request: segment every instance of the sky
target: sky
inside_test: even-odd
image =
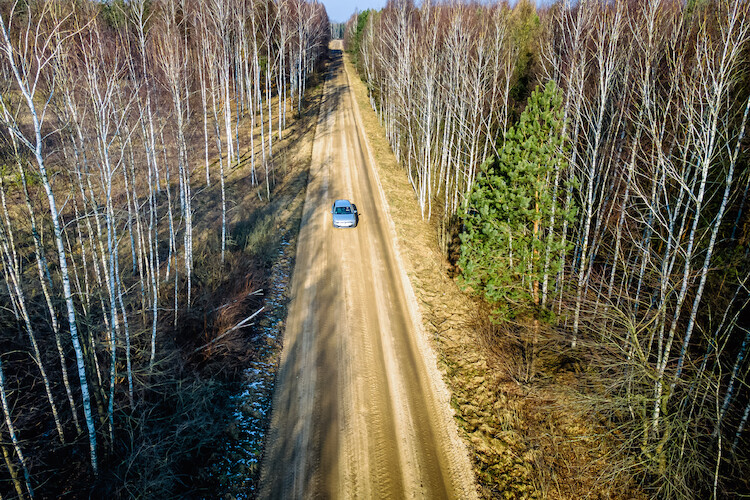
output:
[[[321,0],[325,6],[330,22],[346,22],[356,10],[363,11],[369,9],[373,9],[380,10],[385,6],[386,0]]]
[[[355,11],[363,11],[369,9],[381,10],[385,5],[387,0],[321,0],[325,6],[329,17],[329,22],[346,22]],[[536,0],[537,6],[551,4],[553,0]],[[517,0],[510,0],[510,5],[514,5]],[[414,2],[418,4],[422,2]]]

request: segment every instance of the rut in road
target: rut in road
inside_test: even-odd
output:
[[[343,66],[341,50],[332,50],[313,147],[312,161],[301,226],[283,349],[274,399],[272,420],[261,475],[260,498],[476,498],[476,489],[467,453],[459,438],[449,405],[449,396],[436,367],[435,358],[421,330],[416,301],[399,259],[392,223]],[[334,199],[351,199],[360,210],[360,225],[355,229],[332,229],[329,210]]]

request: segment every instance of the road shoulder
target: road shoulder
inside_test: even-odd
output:
[[[454,382],[461,382],[457,379],[451,380],[449,367],[457,352],[465,351],[467,329],[458,326],[468,317],[472,308],[471,303],[447,276],[442,266],[434,231],[427,222],[422,220],[414,193],[404,171],[398,165],[373,110],[368,106],[365,86],[357,76],[347,54],[344,54],[345,69],[354,100],[353,109],[364,135],[363,139],[377,176],[380,193],[389,216],[389,226],[396,246],[395,253],[401,269],[403,285],[407,295],[408,306],[418,328],[416,341],[425,360],[433,388],[444,410],[443,418],[452,438],[451,447],[454,451],[454,470],[459,470],[462,477],[456,479],[459,484],[472,485],[465,488],[467,498],[476,498],[476,480],[469,458],[473,451],[460,424],[463,418],[456,412]],[[434,305],[447,311],[450,303],[460,305],[460,311],[452,311],[458,320],[450,331],[436,330]],[[452,300],[433,304],[439,294]],[[478,363],[486,369],[486,363],[479,358],[471,362]],[[398,226],[393,223],[394,219],[399,221]]]
[[[529,454],[522,437],[511,427],[516,424],[514,388],[508,387],[481,348],[482,341],[471,327],[475,317],[476,305],[448,276],[447,264],[440,253],[435,228],[421,217],[418,203],[405,171],[398,165],[376,116],[369,104],[365,85],[357,75],[346,53],[345,67],[367,142],[391,219],[400,221],[397,226],[392,224],[399,258],[408,281],[407,288],[412,290],[420,327],[420,344],[427,344],[428,360],[440,381],[446,406],[450,404],[460,437],[455,444],[470,456],[480,497],[488,497],[504,492],[514,498],[542,498],[534,479],[533,466],[539,457]]]

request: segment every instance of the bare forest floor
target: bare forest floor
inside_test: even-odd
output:
[[[481,496],[485,498],[644,498],[644,493],[626,479],[611,480],[613,443],[608,443],[606,423],[588,411],[591,382],[596,376],[565,355],[565,344],[551,340],[538,345],[533,377],[525,377],[528,366],[519,337],[524,333],[501,331],[487,320],[481,304],[469,297],[450,276],[453,269],[440,252],[434,224],[423,220],[414,192],[403,169],[399,167],[369,101],[365,85],[358,77],[349,57],[345,55],[346,69],[374,155],[378,172],[396,227],[400,252],[419,303],[424,329],[433,340],[443,375],[452,393],[451,403],[463,437],[470,449]]]
[[[161,380],[154,380],[154,393],[148,414],[132,420],[131,442],[121,456],[113,456],[106,475],[95,485],[93,496],[172,498],[209,498],[243,491],[252,498],[263,446],[249,449],[246,434],[265,430],[281,344],[285,303],[282,282],[274,293],[279,268],[293,267],[294,250],[301,217],[322,86],[319,73],[311,76],[301,117],[290,103],[287,109],[287,126],[278,139],[278,100],[273,99],[273,163],[263,164],[260,125],[257,120],[253,132],[256,161],[252,165],[250,145],[251,123],[247,115],[239,123],[240,161],[230,168],[225,165],[228,234],[225,261],[221,263],[221,199],[218,152],[212,143],[210,186],[206,184],[201,119],[193,119],[191,156],[194,208],[194,267],[193,298],[190,311],[180,310],[176,328],[170,310],[164,314],[159,326]],[[248,326],[227,332],[263,307]],[[253,387],[255,403],[237,398]],[[145,330],[139,333],[145,339],[151,333]],[[253,166],[256,171],[256,182],[251,179]],[[168,288],[161,293],[174,294]]]
[[[295,252],[322,90],[321,73],[310,77],[301,116],[297,116],[291,98],[287,106],[287,126],[278,137],[278,95],[271,99],[273,150],[270,162],[264,164],[261,125],[265,126],[265,146],[268,153],[268,103],[264,102],[265,123],[252,122],[247,111],[231,126],[239,138],[240,162],[224,166],[228,229],[225,259],[221,259],[222,204],[219,155],[212,122],[208,124],[210,185],[207,180],[200,94],[191,94],[191,121],[186,124],[193,208],[193,255],[192,298],[187,308],[182,238],[184,223],[179,213],[176,149],[171,131],[175,124],[168,107],[157,118],[157,134],[162,126],[167,138],[159,163],[172,165],[170,191],[178,249],[168,277],[160,286],[155,365],[148,369],[151,337],[151,310],[139,301],[145,295],[136,293],[125,296],[129,317],[135,398],[128,400],[124,376],[118,379],[114,402],[114,439],[100,438],[100,477],[93,478],[87,452],[88,443],[83,432],[60,445],[52,437],[46,407],[38,403],[38,390],[16,391],[13,411],[20,429],[24,454],[30,457],[36,498],[213,498],[236,485],[220,475],[222,460],[233,459],[232,443],[238,440],[238,423],[232,397],[246,389],[251,368],[265,367],[257,372],[267,394],[258,396],[269,401],[282,337],[266,333],[283,331],[284,293],[272,296],[279,262]],[[36,368],[21,347],[27,342],[16,325],[2,323],[3,364],[15,387],[33,387]],[[18,182],[14,185],[12,171],[2,168],[12,218],[19,221],[17,247],[26,252],[30,247],[26,210]],[[72,193],[61,209],[62,219],[72,222],[77,216],[70,201],[78,192],[65,158],[54,153],[49,163],[58,193]],[[92,370],[90,382],[96,425],[105,428],[108,382],[97,379]],[[112,196],[120,217],[126,208],[125,186],[116,178]],[[251,491],[258,472],[253,466],[231,471],[243,475],[242,489]],[[163,179],[157,209],[162,229],[169,210]],[[44,215],[43,194],[39,182],[29,183],[32,201]],[[0,466],[0,497],[12,496],[8,469]],[[103,319],[95,309],[86,319],[88,332],[100,332]],[[164,273],[169,236],[164,229],[159,235],[159,252]],[[121,271],[124,284],[138,283],[135,266],[123,265]],[[256,428],[267,428],[266,412],[248,408]],[[120,254],[125,263],[132,249],[126,231],[122,231]],[[148,163],[141,148],[134,147],[130,161],[139,167]],[[70,245],[69,255],[74,271],[84,258],[76,246]],[[138,178],[139,205],[147,204],[145,180]],[[248,328],[231,329],[263,308]],[[31,320],[45,326],[49,321],[44,311]],[[47,365],[54,366],[56,353],[43,352]],[[258,463],[262,448],[248,451]],[[46,232],[50,222],[45,219],[39,227]],[[4,289],[0,294],[3,308],[7,303]],[[175,288],[179,307],[174,318]],[[30,303],[40,303],[38,296],[32,295]],[[98,294],[90,299],[98,307]],[[62,423],[69,430],[71,421]],[[179,274],[175,287],[175,269]]]
[[[228,284],[253,283],[253,288],[246,284],[237,294],[221,297],[221,302],[237,309],[232,315],[233,320],[207,334],[209,339],[221,334],[223,330],[252,314],[262,305],[263,309],[250,327],[222,341],[215,349],[232,349],[232,337],[238,342],[238,348],[246,354],[240,364],[226,363],[218,355],[217,370],[237,369],[222,406],[219,425],[222,432],[208,449],[198,468],[198,481],[193,492],[202,491],[211,496],[254,497],[259,473],[258,465],[263,453],[264,436],[268,423],[271,397],[282,344],[287,297],[286,289],[294,263],[296,245],[306,188],[322,88],[319,72],[312,77],[301,116],[296,116],[290,106],[288,121],[281,140],[276,140],[277,122],[273,122],[274,138],[270,201],[265,182],[265,166],[259,161],[255,167],[261,181],[258,185],[251,182],[251,166],[249,154],[245,153],[239,166],[230,174],[227,195],[232,205],[229,210],[231,235],[228,247],[240,253],[236,256],[251,267],[245,276],[234,273],[230,264],[224,279]],[[221,223],[219,212],[212,221],[207,217],[203,235],[213,240]],[[257,124],[254,131],[256,153],[260,159],[260,132]],[[208,254],[204,265],[209,268],[215,265],[216,253]],[[247,294],[257,291],[262,300],[247,302]],[[251,130],[246,122],[243,136],[246,143]],[[277,103],[273,101],[273,110],[277,112]],[[216,241],[209,245],[216,249]]]

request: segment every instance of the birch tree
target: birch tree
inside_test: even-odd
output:
[[[71,288],[68,264],[57,202],[46,167],[43,133],[42,129],[46,115],[47,105],[43,104],[40,110],[37,106],[37,100],[42,90],[42,73],[49,64],[57,49],[55,29],[61,29],[65,19],[58,20],[54,19],[50,34],[43,31],[40,24],[34,25],[31,16],[27,19],[26,26],[21,28],[31,44],[15,46],[11,40],[10,30],[14,28],[10,23],[11,15],[8,21],[0,14],[3,40],[2,51],[6,58],[21,97],[21,105],[31,118],[33,135],[29,136],[23,132],[17,122],[5,124],[19,142],[27,148],[33,156],[46,196],[53,228],[71,338],[75,352],[84,412],[89,437],[90,459],[94,473],[98,472],[96,437],[84,358],[77,328],[75,307]],[[52,2],[44,4],[40,16],[52,16]]]

